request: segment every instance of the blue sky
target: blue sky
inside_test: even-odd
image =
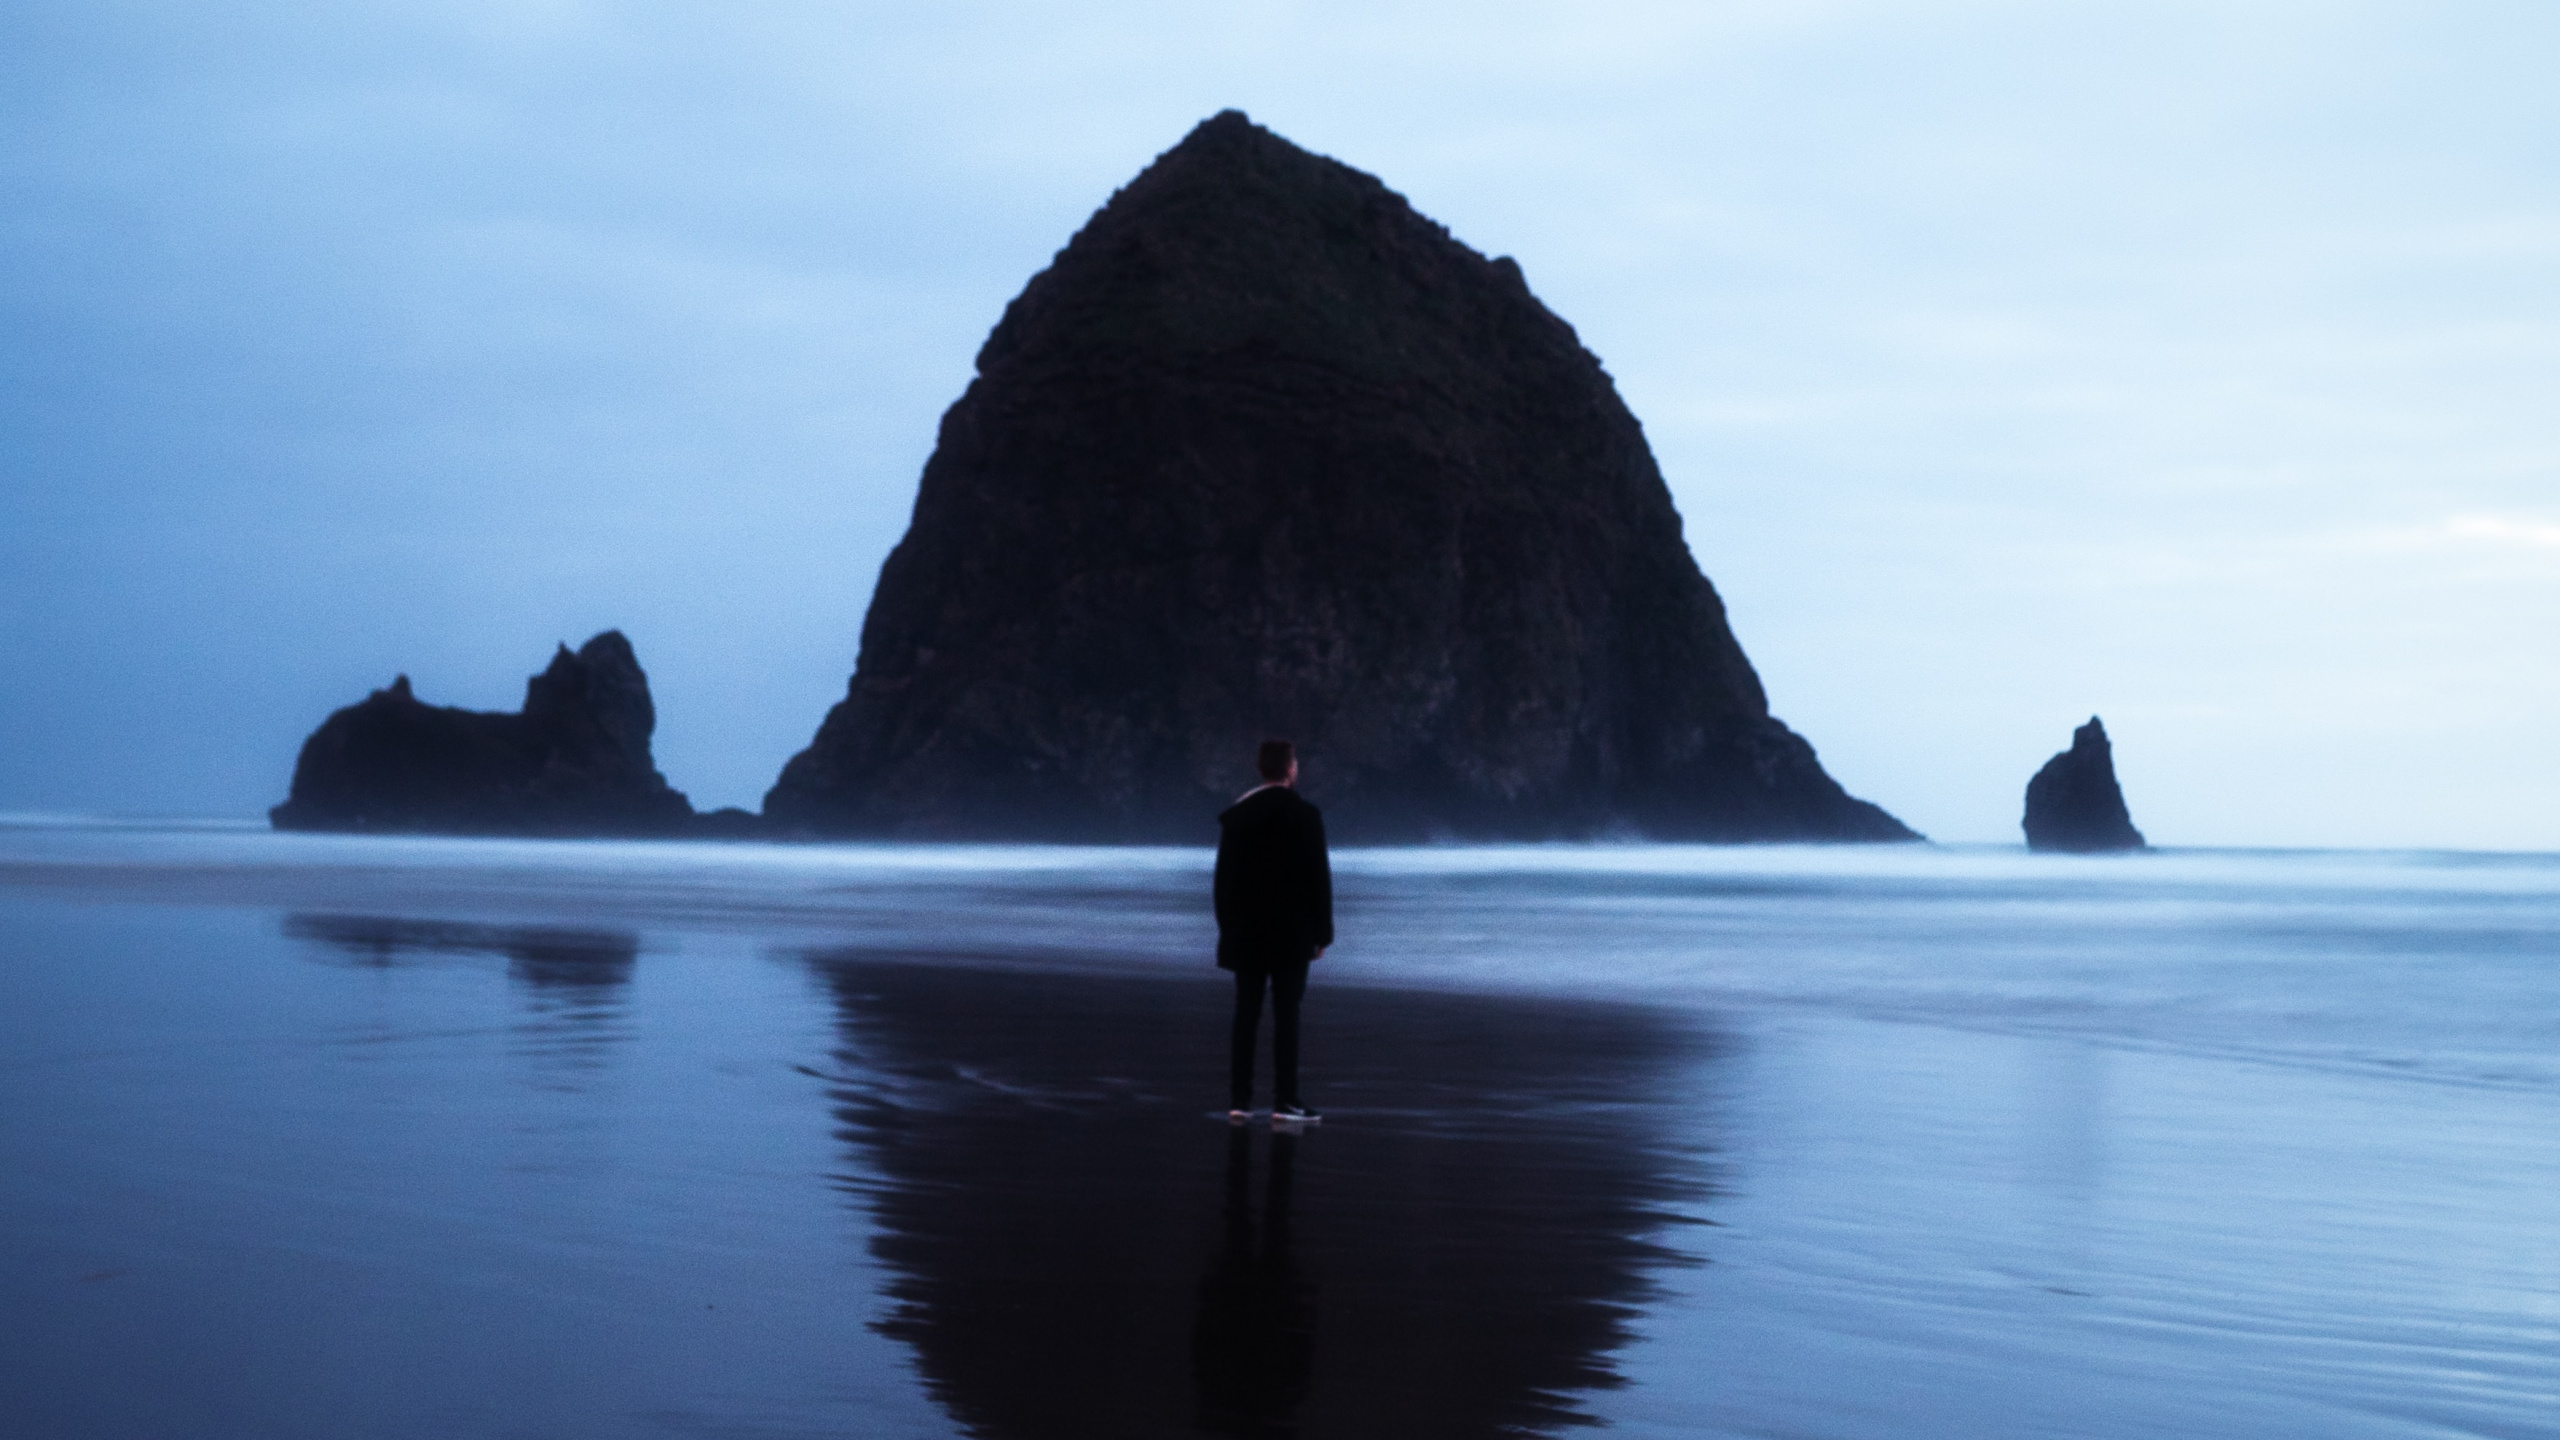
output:
[[[2024,780],[2093,711],[2107,717],[2136,819],[2157,842],[2560,847],[2560,86],[2560,9],[2483,3],[993,4],[20,4],[0,20],[0,809],[251,815],[282,796],[299,740],[324,715],[405,669],[429,700],[508,709],[555,642],[621,626],[653,675],[662,768],[701,805],[750,804],[843,688],[876,566],[902,529],[935,424],[1004,303],[1115,187],[1207,114],[1228,106],[1382,178],[1483,252],[1509,255],[1606,363],[1641,420],[1775,706],[1850,787],[1942,839],[2012,839]]]

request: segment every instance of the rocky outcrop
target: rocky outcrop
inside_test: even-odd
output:
[[[2030,781],[2026,789],[2023,825],[2029,848],[2041,851],[2096,852],[2144,849],[2145,839],[2132,823],[2113,768],[2111,745],[2098,716],[2074,731],[2071,749],[2052,756]]]
[[[331,715],[303,745],[288,798],[269,812],[275,829],[549,835],[654,835],[680,832],[694,820],[691,806],[655,769],[649,746],[656,718],[646,679],[625,636],[608,630],[573,653],[563,644],[547,669],[528,680],[523,710],[514,714],[432,706],[416,699],[406,676]]]
[[[765,798],[768,819],[820,834],[1197,842],[1250,776],[1255,741],[1291,737],[1337,839],[1626,835],[1731,841],[1915,839],[1883,810],[1844,794],[1802,739],[1776,720],[1683,531],[1640,428],[1575,332],[1534,298],[1515,262],[1478,255],[1369,175],[1303,151],[1230,111],[1203,123],[1114,197],[1009,307],[978,355],[976,378],[944,418],[905,536],[882,568],[847,695]]]

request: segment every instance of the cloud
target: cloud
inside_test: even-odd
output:
[[[2301,537],[2293,547],[2304,553],[2328,555],[2388,555],[2458,557],[2467,555],[2524,553],[2560,549],[2560,522],[2527,515],[2471,512],[2394,525],[2325,531]]]
[[[2463,515],[2442,522],[2444,533],[2458,540],[2539,549],[2560,550],[2560,522],[2509,516]]]

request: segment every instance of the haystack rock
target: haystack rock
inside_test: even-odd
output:
[[[2113,768],[2111,745],[2099,717],[2095,717],[2075,731],[2071,748],[2050,758],[2030,781],[2026,791],[2023,825],[2029,847],[2034,850],[2084,852],[2136,850],[2146,847],[2143,835],[2133,826]]]
[[[289,798],[269,813],[275,829],[559,835],[647,835],[675,833],[693,822],[692,806],[654,768],[650,744],[656,718],[646,678],[625,636],[608,630],[572,653],[563,644],[547,669],[529,680],[521,713],[483,712],[428,705],[415,698],[406,675],[328,718],[301,748]]]
[[[881,571],[848,693],[765,798],[767,818],[815,834],[1199,843],[1250,776],[1255,741],[1291,737],[1336,839],[1630,836],[1728,841],[1916,839],[1885,811],[1843,793],[1806,742],[1778,722],[1692,553],[1640,428],[1575,332],[1534,298],[1513,260],[1480,256],[1369,175],[1304,151],[1230,110],[1206,121],[1113,197],[1010,305],[977,357],[977,376],[944,418],[906,534]]]

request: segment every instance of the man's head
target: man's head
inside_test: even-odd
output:
[[[1288,784],[1293,782],[1297,771],[1297,763],[1292,742],[1281,739],[1266,739],[1259,744],[1256,760],[1257,772],[1266,783]]]

